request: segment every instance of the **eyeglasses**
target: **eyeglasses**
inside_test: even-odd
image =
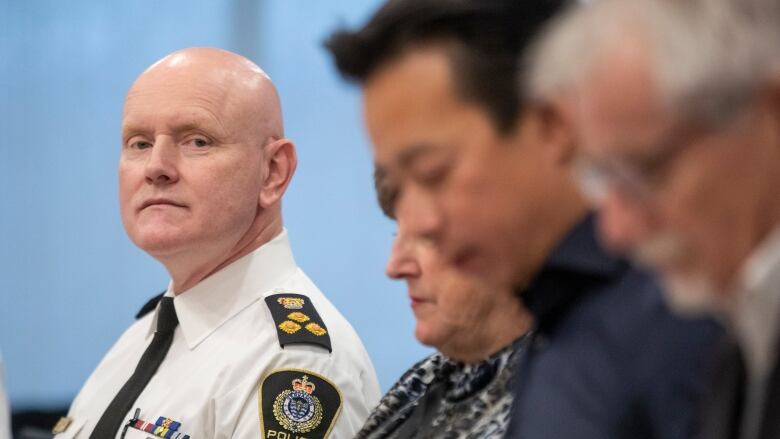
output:
[[[624,199],[641,204],[649,204],[667,181],[674,164],[695,138],[703,133],[699,130],[688,129],[684,132],[676,132],[675,141],[662,142],[654,146],[640,149],[649,152],[641,155],[610,155],[597,158],[587,158],[581,157],[575,160],[574,174],[582,192],[590,199],[596,203],[602,202],[610,190],[616,190]],[[625,151],[635,150],[639,148],[614,148],[615,151]]]

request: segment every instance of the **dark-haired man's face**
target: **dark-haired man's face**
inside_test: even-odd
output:
[[[449,262],[459,269],[503,284],[516,285],[525,283],[540,266],[548,251],[544,228],[556,201],[548,174],[560,172],[550,153],[537,141],[538,131],[534,121],[539,118],[525,116],[519,120],[517,129],[508,134],[499,134],[484,107],[465,100],[457,93],[446,52],[441,47],[432,46],[413,50],[382,66],[364,83],[364,112],[369,133],[373,143],[376,164],[400,190],[396,203],[410,210],[404,221],[408,232],[433,242]]]

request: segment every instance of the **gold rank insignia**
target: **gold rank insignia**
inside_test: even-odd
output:
[[[301,325],[289,320],[287,320],[283,322],[277,327],[283,331],[289,334],[293,334],[301,329]]]
[[[307,321],[311,319],[305,314],[301,312],[293,312],[287,315],[288,318],[297,322],[302,323]]]
[[[341,410],[342,400],[339,390],[326,378],[312,371],[300,369],[281,369],[271,373],[262,380],[259,391],[261,434],[261,438],[284,438],[305,437],[309,439],[328,438]]]
[[[65,432],[72,422],[72,419],[68,417],[60,417],[59,419],[52,429],[52,433],[55,435]]]
[[[284,348],[290,344],[300,345],[305,344],[319,346],[332,352],[331,339],[332,335],[326,322],[315,309],[313,301],[307,296],[300,294],[286,292],[265,297],[265,301],[276,329],[280,347]]]
[[[325,329],[316,323],[313,322],[308,324],[305,327],[308,331],[317,336],[322,336],[326,334],[327,332]]]
[[[277,299],[277,300],[280,305],[287,309],[302,309],[305,303],[304,298],[294,297],[281,297]]]

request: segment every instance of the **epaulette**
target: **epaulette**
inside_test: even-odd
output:
[[[264,298],[271,313],[276,326],[280,345],[283,349],[288,344],[313,344],[326,348],[330,353],[332,350],[330,338],[325,324],[307,296],[299,294],[276,294]]]
[[[161,299],[164,296],[165,292],[165,291],[147,301],[143,306],[137,313],[135,316],[136,319],[139,319],[143,317],[154,310]]]

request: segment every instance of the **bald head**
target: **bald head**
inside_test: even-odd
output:
[[[121,211],[126,229],[133,242],[165,264],[174,280],[176,292],[185,290],[209,274],[259,247],[282,232],[281,199],[295,171],[297,160],[293,143],[284,137],[279,98],[270,78],[255,64],[243,57],[223,50],[207,48],[190,48],[170,54],[147,69],[132,86],[125,101],[122,129],[122,150],[119,169]]]
[[[223,111],[227,117],[237,123],[237,128],[253,133],[262,142],[270,138],[277,139],[282,138],[284,134],[279,96],[269,76],[259,67],[247,58],[225,50],[213,48],[188,48],[171,53],[153,64],[142,73],[128,92],[125,108],[126,115],[129,107],[137,97],[164,92],[179,92],[183,95],[189,93],[196,94],[200,91],[204,96],[198,98],[214,105],[215,109]]]

